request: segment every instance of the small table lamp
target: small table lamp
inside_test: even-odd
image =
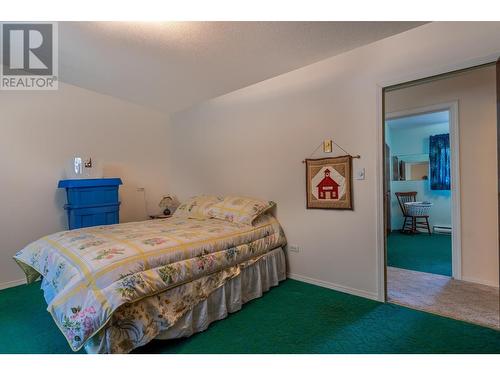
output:
[[[175,195],[168,195],[163,197],[159,204],[159,207],[163,209],[163,214],[167,216],[171,215],[172,213],[178,205],[178,201]]]

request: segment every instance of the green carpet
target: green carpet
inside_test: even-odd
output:
[[[387,265],[394,267],[448,276],[452,276],[452,257],[451,236],[443,234],[433,234],[430,236],[426,234],[409,235],[396,232],[392,232],[387,238]]]
[[[240,311],[231,315],[226,319],[212,324],[207,331],[194,335],[190,338],[167,341],[156,340],[135,351],[139,353],[444,353],[500,353],[500,331],[485,328],[390,304],[384,304],[292,280],[287,280],[271,290],[261,298],[250,302]],[[0,353],[67,353],[71,352],[65,340],[46,311],[42,294],[37,283],[29,286],[22,286],[0,291]]]

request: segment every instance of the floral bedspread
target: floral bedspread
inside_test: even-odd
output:
[[[114,312],[110,320],[98,333],[88,340],[85,346],[88,353],[127,353],[136,348],[146,344],[157,337],[159,333],[168,329],[197,304],[206,299],[209,295],[228,281],[239,275],[242,269],[261,261],[268,253],[246,261],[237,265],[222,270],[170,289],[166,291],[120,307]]]
[[[48,305],[47,309],[74,351],[78,350],[109,321],[116,309],[125,304],[134,302],[243,262],[285,244],[285,237],[277,220],[273,216],[265,214],[251,226],[214,219],[198,219],[174,218],[87,228],[56,233],[35,241],[16,254],[14,258],[26,274],[29,283],[43,275],[42,285]]]

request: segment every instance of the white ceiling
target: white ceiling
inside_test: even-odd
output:
[[[421,25],[421,22],[163,22],[59,22],[59,76],[62,81],[102,93],[107,94],[170,113],[185,109],[197,103],[241,88]]]
[[[449,111],[441,111],[439,112],[434,112],[402,117],[391,119],[386,121],[386,124],[392,129],[400,129],[405,128],[405,129],[429,125],[444,123],[449,123]]]

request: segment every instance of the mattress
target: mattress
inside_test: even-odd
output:
[[[14,258],[26,274],[29,282],[43,276],[42,287],[48,306],[48,311],[74,351],[78,350],[110,320],[114,312],[122,305],[131,303],[239,264],[264,254],[270,250],[285,244],[285,237],[277,220],[271,214],[264,214],[255,221],[253,226],[244,225],[216,219],[197,219],[175,218],[87,228],[56,233],[37,240],[16,254]]]

